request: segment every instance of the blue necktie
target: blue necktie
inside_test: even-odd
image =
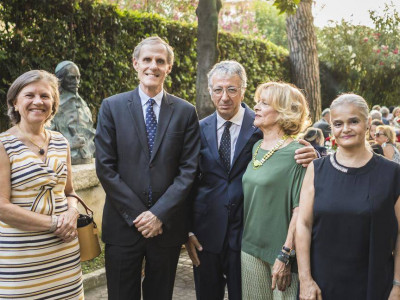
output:
[[[231,172],[230,171],[231,153],[231,141],[230,130],[229,130],[232,124],[232,122],[228,121],[226,121],[224,125],[225,127],[221,138],[219,150],[218,151],[222,162],[225,168],[227,173]]]
[[[146,119],[145,121],[148,145],[150,156],[151,156],[155,140],[156,133],[157,129],[157,120],[153,108],[155,101],[154,99],[149,99],[148,101],[148,105],[146,109]],[[152,205],[152,188],[153,187],[149,186],[148,203],[148,205],[149,209]]]
[[[151,156],[155,140],[156,133],[157,127],[157,121],[156,116],[153,109],[153,104],[154,106],[155,100],[153,99],[149,99],[148,101],[148,105],[146,109],[146,119],[145,121],[146,129],[148,144],[150,156]]]

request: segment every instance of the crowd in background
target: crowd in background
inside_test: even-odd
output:
[[[385,107],[387,106],[374,105],[370,111],[369,116],[371,119],[371,125],[368,130],[366,136],[366,140],[369,144],[374,152],[398,163],[400,163],[400,106],[394,107],[396,106]],[[330,118],[330,109],[327,108],[323,110],[321,119],[310,127],[303,133],[300,136],[310,143],[319,152],[321,156],[325,156],[335,151],[337,146],[337,145],[331,135]]]

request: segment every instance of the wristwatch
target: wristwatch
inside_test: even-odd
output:
[[[295,249],[291,249],[287,247],[284,245],[283,244],[282,250],[286,251],[285,252],[289,253],[290,258],[291,257],[295,257],[296,256],[296,252]]]

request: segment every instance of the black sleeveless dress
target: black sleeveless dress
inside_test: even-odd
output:
[[[392,286],[394,263],[392,252],[395,246],[397,235],[397,220],[395,216],[394,206],[400,194],[400,165],[394,163],[381,156],[374,154],[370,161],[364,166],[360,168],[348,168],[340,165],[335,158],[335,154],[314,161],[315,171],[314,184],[315,188],[314,217],[311,246],[311,269],[313,278],[321,289],[323,300],[359,300],[363,299],[374,300],[388,299]]]

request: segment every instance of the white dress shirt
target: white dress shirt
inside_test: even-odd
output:
[[[226,121],[228,121],[232,122],[232,124],[229,130],[230,131],[231,141],[231,165],[232,163],[235,151],[235,148],[241,128],[244,116],[245,108],[241,106],[240,106],[239,110],[236,115],[231,118],[230,120],[226,120],[221,117],[217,111],[217,134],[218,148],[219,150],[220,143],[225,126],[224,125]]]
[[[148,101],[150,99],[154,99],[155,101],[153,108],[154,113],[156,116],[157,121],[158,123],[161,105],[163,94],[164,93],[163,90],[158,94],[154,97],[150,97],[141,90],[140,85],[139,87],[139,94],[141,101],[142,108],[143,112],[144,120],[146,120],[146,110],[149,105],[150,105]]]

